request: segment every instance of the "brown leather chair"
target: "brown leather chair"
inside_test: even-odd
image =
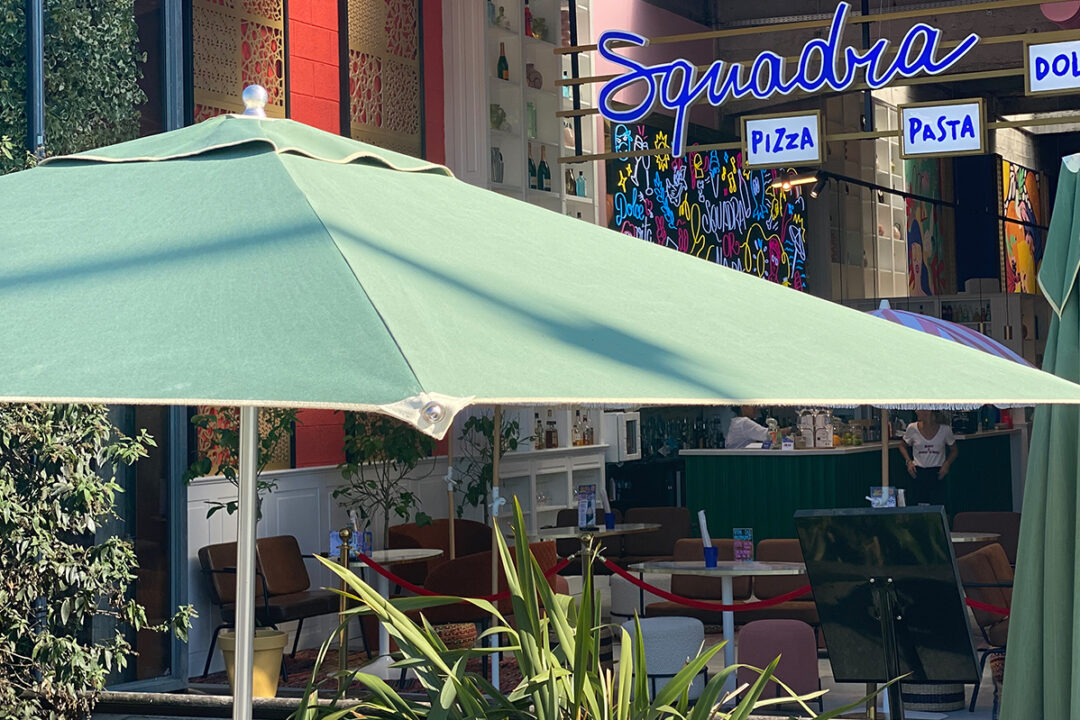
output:
[[[686,598],[704,600],[720,603],[722,599],[722,579],[685,575],[673,575],[671,581],[671,592]],[[709,610],[689,607],[670,600],[648,604],[645,611],[646,617],[669,616],[682,616],[695,618],[707,625],[722,625],[722,612],[718,610]],[[703,545],[701,540],[696,538],[687,538],[676,541],[674,548],[674,561],[703,561]],[[733,581],[733,600],[739,601],[749,599],[751,592],[751,577],[735,577]],[[711,542],[718,550],[718,560],[734,561],[734,539],[715,539]]]
[[[1004,512],[960,512],[953,518],[952,530],[959,532],[991,532],[1000,534],[995,542],[1002,546],[1010,564],[1015,566],[1019,539],[1021,513]],[[991,543],[960,543],[953,546],[958,557],[974,552]]]
[[[256,545],[255,621],[257,626],[276,628],[279,622],[298,621],[292,656],[295,656],[301,628],[304,618],[338,612],[339,606],[338,596],[330,591],[310,590],[310,580],[296,539],[290,535],[258,539]],[[207,580],[212,604],[220,608],[222,622],[213,631],[211,643],[204,666],[203,678],[208,674],[218,636],[222,630],[235,626],[236,583],[235,583],[237,543],[231,542],[202,547],[198,552],[199,561]]]
[[[443,595],[456,596],[475,596],[491,594],[492,553],[488,551],[458,557],[439,566],[428,575],[426,589]],[[422,613],[432,625],[463,622],[486,623],[490,616],[478,607],[469,603],[426,608]],[[554,541],[530,543],[530,549],[544,571],[556,566],[559,560]],[[548,578],[549,585],[557,592],[566,592],[566,580],[557,575]],[[501,563],[498,568],[498,583],[496,592],[502,592],[508,587]],[[510,599],[499,600],[497,607],[504,614],[512,612],[512,603]],[[511,552],[516,558],[516,548],[510,547]]]
[[[754,610],[743,611],[736,614],[736,622],[742,624],[764,619],[789,619],[801,621],[817,629],[820,624],[820,620],[812,594],[808,593],[802,597],[773,606]],[[791,592],[810,583],[805,574],[785,576],[756,576],[753,581],[754,597],[759,600],[769,599]],[[756,559],[762,562],[804,562],[800,545],[798,539],[767,539],[757,542]]]
[[[449,545],[449,520],[444,518],[434,520],[423,526],[411,523],[389,527],[389,548],[394,549],[416,548],[441,549],[444,554],[422,563],[411,563],[390,566],[391,571],[400,577],[416,585],[424,586],[428,574],[437,567],[450,560]],[[492,546],[492,530],[488,525],[471,520],[455,519],[454,524],[455,552],[456,558],[490,550]]]
[[[304,558],[314,558],[313,554],[302,554],[297,539],[291,534],[257,539],[256,545],[259,562],[266,584],[268,595],[268,617],[274,622],[298,621],[291,657],[295,656],[302,626],[305,618],[338,612],[340,608],[340,597],[329,590],[312,589]]]
[[[628,509],[624,516],[626,523],[658,523],[661,527],[655,531],[631,534],[623,537],[623,553],[619,563],[625,566],[636,563],[672,559],[677,541],[689,535],[691,518],[689,509],[682,507],[647,507]]]
[[[980,602],[1010,610],[1014,573],[1004,549],[999,543],[994,543],[961,557],[957,561],[958,568],[967,596]],[[986,645],[980,649],[981,655],[979,678],[981,678],[988,656],[997,653],[1004,654],[1009,628],[1009,618],[972,607],[972,612],[983,636]],[[978,681],[973,690],[970,709],[974,709],[979,688]]]

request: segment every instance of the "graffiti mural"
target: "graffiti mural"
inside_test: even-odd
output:
[[[807,290],[805,234],[806,230],[806,202],[798,187],[787,191],[769,186],[785,170],[744,168],[741,152],[690,152],[679,158],[664,155],[608,160],[607,173],[610,227],[618,231],[803,291]],[[614,152],[670,147],[669,133],[647,125],[612,125],[612,139]]]
[[[1039,173],[1009,162],[1001,160],[1001,215],[1007,219],[1002,222],[1002,245],[1003,275],[1006,293],[1037,293],[1037,272],[1043,255],[1044,243],[1042,197]]]
[[[906,212],[908,251],[908,292],[910,296],[929,296],[948,292],[946,284],[945,238],[943,233],[942,210],[938,204],[907,198],[906,203]],[[941,198],[941,159],[932,157],[905,160],[906,192],[925,197]]]

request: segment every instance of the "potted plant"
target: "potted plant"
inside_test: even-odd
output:
[[[345,439],[344,446],[346,461],[338,467],[346,484],[334,490],[333,495],[344,509],[358,518],[362,528],[368,528],[376,517],[382,519],[382,547],[387,547],[390,519],[392,514],[406,522],[414,515],[418,523],[430,522],[430,517],[418,510],[419,498],[406,486],[406,477],[424,460],[432,456],[436,441],[403,422],[385,415],[353,412],[345,412]],[[434,458],[425,477],[434,467]]]
[[[457,467],[463,479],[458,481],[457,492],[461,493],[461,501],[456,508],[457,516],[462,517],[466,505],[476,508],[483,507],[484,523],[488,522],[490,510],[488,500],[493,475],[494,419],[489,415],[475,415],[467,419],[463,424],[459,438],[462,461]],[[518,420],[503,420],[500,435],[500,455],[516,450],[521,440]]]
[[[237,407],[209,407],[205,413],[195,414],[191,419],[191,424],[208,435],[208,449],[190,465],[183,477],[185,482],[213,474],[222,474],[233,486],[238,488],[239,423]],[[277,488],[277,480],[264,480],[260,475],[272,459],[276,448],[293,434],[298,411],[294,409],[263,408],[258,413],[264,422],[259,434],[258,463],[256,469],[257,519],[261,521],[262,497]],[[207,518],[223,509],[230,515],[237,511],[238,499],[225,502],[208,501]]]

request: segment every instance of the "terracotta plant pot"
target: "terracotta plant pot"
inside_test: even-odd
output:
[[[256,629],[254,647],[253,697],[276,697],[283,654],[288,638],[286,633],[270,629]],[[236,639],[234,630],[220,633],[218,642],[226,665],[230,687],[234,688],[235,658]]]

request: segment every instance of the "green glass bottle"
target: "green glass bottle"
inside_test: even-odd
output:
[[[509,81],[509,75],[508,64],[505,53],[505,43],[500,42],[500,54],[497,63],[496,73],[497,77],[503,80]]]
[[[545,191],[551,191],[550,180],[550,169],[546,161],[546,146],[541,146],[541,157],[537,172],[537,189]]]
[[[529,189],[536,189],[538,178],[537,168],[534,162],[532,152],[532,144],[528,143],[528,160],[529,182]]]

